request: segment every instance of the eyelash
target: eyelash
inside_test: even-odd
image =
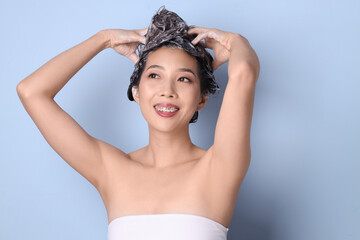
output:
[[[151,78],[152,78],[151,75],[158,75],[154,73],[152,73],[147,76]],[[180,78],[184,78],[188,79],[188,82],[192,82],[192,80],[186,77],[182,77]]]

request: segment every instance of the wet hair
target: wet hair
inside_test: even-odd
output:
[[[188,35],[187,31],[195,26],[188,26],[184,20],[175,13],[167,10],[163,4],[152,18],[146,34],[145,35],[145,44],[139,43],[138,47],[137,47],[139,59],[134,66],[134,70],[130,78],[130,84],[128,88],[127,95],[130,101],[134,101],[132,93],[132,89],[134,86],[138,87],[139,85],[140,79],[145,67],[148,56],[150,53],[164,46],[171,48],[179,48],[185,51],[190,55],[196,58],[200,82],[201,94],[207,96],[216,92],[216,90],[220,89],[215,80],[212,66],[213,58],[211,55],[200,42],[194,46],[191,41],[196,38],[197,34]],[[198,118],[198,111],[196,111],[191,119],[188,123],[195,123]]]

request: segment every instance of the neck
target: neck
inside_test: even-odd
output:
[[[185,162],[184,159],[189,159],[194,151],[196,147],[191,141],[189,133],[189,124],[188,124],[182,128],[177,128],[176,130],[167,132],[163,132],[150,128],[149,129],[149,144],[145,148],[145,153],[148,158],[147,165],[156,168],[162,168],[176,165]]]

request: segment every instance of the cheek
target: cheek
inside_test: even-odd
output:
[[[142,112],[143,110],[143,113],[150,111],[154,110],[153,109],[152,103],[154,102],[154,98],[156,91],[156,90],[153,85],[152,87],[151,85],[144,82],[143,82],[139,84],[139,101],[141,109]]]
[[[139,84],[139,91],[140,89],[139,96],[141,96],[146,101],[154,94],[155,90],[154,86],[153,86],[150,84],[144,82],[141,84]]]
[[[183,94],[182,99],[187,102],[188,105],[193,107],[194,109],[197,106],[200,99],[200,90],[196,88],[190,88],[192,89],[187,89],[187,91],[183,91]]]

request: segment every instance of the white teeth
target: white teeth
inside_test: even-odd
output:
[[[167,108],[163,107],[155,106],[156,109],[163,112],[174,112],[178,110],[177,108]]]

